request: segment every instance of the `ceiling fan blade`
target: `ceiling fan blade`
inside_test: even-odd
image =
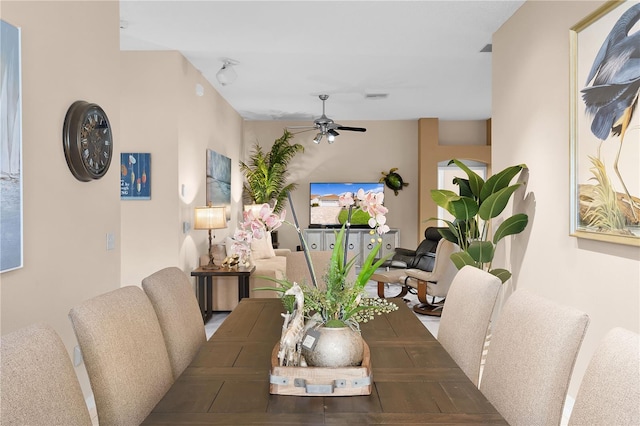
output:
[[[339,130],[353,131],[360,132],[366,132],[366,128],[357,127],[339,126],[336,128]]]
[[[316,130],[315,128],[307,127],[309,128],[293,129],[296,131],[290,132],[294,135],[295,135],[311,131],[312,130]],[[289,128],[287,129],[292,129],[290,128]]]
[[[310,129],[308,130],[314,129],[317,127],[315,126],[306,125],[304,126],[287,126],[287,129]]]

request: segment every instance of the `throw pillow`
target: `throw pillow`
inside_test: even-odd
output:
[[[275,252],[273,248],[272,243],[271,233],[266,232],[262,239],[253,239],[251,243],[251,247],[252,257],[254,260],[261,259],[266,259],[275,257]]]

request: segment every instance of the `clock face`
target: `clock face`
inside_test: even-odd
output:
[[[106,174],[111,161],[113,150],[112,131],[106,113],[97,105],[82,101],[75,101],[67,111],[63,129],[63,144],[67,163],[72,173],[78,180],[87,181],[100,178]]]

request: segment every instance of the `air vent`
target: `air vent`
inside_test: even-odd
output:
[[[492,52],[492,44],[487,44],[479,51],[482,53],[488,53]]]
[[[365,96],[366,99],[384,99],[388,97],[388,93],[366,93]]]

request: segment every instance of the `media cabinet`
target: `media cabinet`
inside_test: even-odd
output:
[[[380,258],[389,254],[393,254],[399,243],[399,229],[392,229],[387,233],[380,236],[377,233],[371,234],[371,228],[351,228],[349,232],[348,250],[357,255],[355,266],[360,266],[375,246],[378,238],[382,238],[382,246],[376,257]],[[335,243],[335,236],[339,229],[329,228],[309,228],[302,231],[310,251],[318,251],[333,250]]]

